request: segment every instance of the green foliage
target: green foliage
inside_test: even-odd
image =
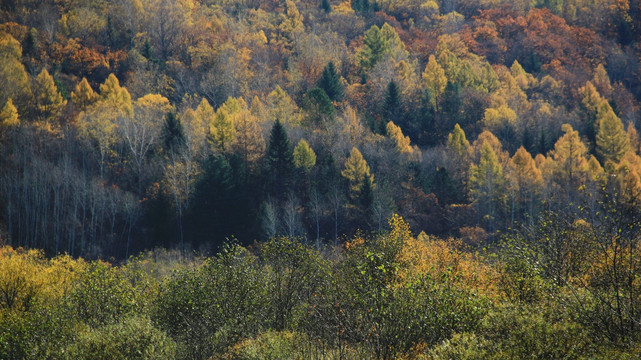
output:
[[[332,119],[335,113],[335,109],[330,98],[323,89],[317,87],[310,90],[305,94],[303,101],[303,107],[308,113],[310,122],[313,124],[321,124],[322,121],[326,119]]]
[[[294,163],[293,152],[285,129],[279,120],[276,120],[272,128],[265,158],[265,171],[267,176],[268,188],[271,194],[280,198],[282,198],[291,185],[291,178],[294,168]]]
[[[293,154],[293,160],[296,167],[301,169],[308,174],[311,169],[316,163],[316,155],[314,151],[304,139],[301,139],[294,149]]]
[[[102,262],[93,262],[82,272],[65,300],[66,311],[78,320],[94,327],[116,323],[122,317],[130,314],[141,313],[143,309],[138,301],[140,293],[122,273],[120,269],[112,267]]]
[[[155,307],[153,318],[157,324],[178,342],[178,358],[193,359],[208,359],[212,354],[221,352],[242,338],[255,335],[269,323],[269,318],[265,311],[269,308],[268,295],[269,288],[265,286],[268,278],[257,262],[257,259],[246,250],[237,245],[226,245],[217,257],[208,260],[198,268],[179,270],[162,285]]]
[[[131,359],[158,360],[171,359],[175,358],[176,346],[172,339],[154,326],[150,319],[143,316],[134,315],[122,319],[117,323],[100,327],[95,329],[88,329],[80,333],[76,341],[69,350],[69,357],[74,359],[99,360],[127,360]]]
[[[333,62],[330,61],[324,68],[321,77],[317,83],[317,87],[325,91],[330,100],[335,101],[341,101],[344,95],[344,87],[340,80],[340,77]]]
[[[182,148],[186,143],[184,134],[183,127],[180,120],[176,116],[174,112],[170,112],[165,116],[165,120],[161,131],[161,136],[164,149],[170,152],[176,152]]]

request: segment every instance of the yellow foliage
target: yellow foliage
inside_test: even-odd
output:
[[[426,236],[419,236],[418,239],[410,236],[406,241],[399,259],[407,265],[399,275],[403,281],[412,281],[415,277],[429,274],[434,279],[439,279],[446,275],[455,280],[461,287],[478,292],[487,296],[497,296],[497,291],[495,282],[496,272],[493,268],[479,261],[474,255],[458,250],[461,245],[460,241],[451,239],[447,241]]]
[[[68,256],[59,256],[50,260],[46,259],[42,250],[25,250],[21,248],[15,249],[8,246],[0,247],[0,298],[0,310],[17,311],[27,311],[37,303],[48,303],[60,298],[69,290],[70,286],[77,275],[83,268],[85,264],[82,260],[75,261]]]

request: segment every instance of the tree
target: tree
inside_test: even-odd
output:
[[[622,122],[614,112],[608,103],[604,101],[600,106],[597,115],[598,127],[598,131],[596,135],[596,149],[597,153],[601,158],[604,164],[609,161],[617,164],[622,157],[629,149],[629,139],[624,129]]]
[[[333,118],[335,113],[335,109],[330,99],[323,89],[316,87],[307,92],[303,100],[304,108],[309,114],[311,123],[316,124],[321,124],[322,120],[329,118]]]
[[[11,98],[9,98],[6,103],[0,111],[0,127],[2,128],[2,132],[6,131],[7,129],[14,128],[20,125],[20,121],[18,112],[16,107],[15,107]]]
[[[292,125],[298,125],[300,120],[297,105],[285,91],[281,87],[277,85],[275,89],[267,95],[267,105],[270,115],[271,120],[274,121],[278,120],[285,124]]]
[[[106,102],[120,111],[127,115],[133,115],[133,104],[129,93],[126,88],[120,86],[118,79],[114,74],[110,74],[103,84],[100,85],[100,96],[101,100]]]
[[[557,177],[562,185],[568,184],[567,188],[577,189],[582,182],[581,180],[587,169],[587,161],[586,156],[587,152],[587,148],[580,138],[578,132],[574,130],[569,124],[565,124],[561,127],[565,134],[556,142],[552,153],[552,157],[556,163],[557,167]]]
[[[424,88],[429,91],[431,97],[430,102],[432,106],[438,109],[439,98],[444,92],[448,82],[444,69],[440,66],[433,55],[430,55],[425,69],[422,75],[422,83]]]
[[[176,153],[180,151],[182,147],[186,145],[186,141],[181,121],[177,118],[174,112],[169,112],[165,117],[161,131],[161,137],[163,146],[165,150],[171,153]]]
[[[136,101],[134,109],[133,116],[125,116],[120,119],[120,124],[119,129],[132,158],[134,167],[138,182],[138,194],[142,196],[147,160],[147,155],[151,152],[161,133],[164,117],[172,108],[167,98],[157,94],[147,94]]]
[[[343,97],[344,93],[344,89],[343,85],[340,80],[340,76],[336,70],[334,63],[330,61],[324,68],[322,75],[317,84],[317,87],[325,91],[328,97],[333,101],[341,101]]]
[[[301,139],[294,149],[293,154],[293,158],[294,164],[297,168],[302,169],[305,173],[309,173],[311,169],[316,163],[316,155],[312,148],[311,148],[306,140]]]
[[[330,13],[332,9],[329,0],[322,0],[320,6],[321,9],[326,13]]]
[[[294,2],[290,0],[286,0],[286,13],[281,15],[282,23],[278,26],[281,34],[281,40],[285,48],[289,49],[293,48],[297,40],[301,37],[305,30],[303,19]]]
[[[368,70],[374,67],[375,64],[382,59],[385,53],[389,52],[389,45],[381,34],[380,28],[374,24],[372,27],[365,32],[363,39],[364,45],[363,49],[359,53],[360,63],[363,69]]]
[[[470,194],[476,203],[478,208],[479,214],[487,223],[487,227],[490,233],[493,233],[495,229],[495,220],[497,212],[503,203],[505,179],[502,167],[495,152],[492,148],[489,142],[485,141],[482,146],[480,160],[478,165],[473,164],[470,169],[470,177],[469,181],[470,189]]]
[[[67,101],[63,99],[56,86],[53,77],[49,74],[47,70],[43,68],[36,78],[36,85],[34,93],[35,93],[38,109],[43,120],[47,122],[52,120],[58,117],[62,108],[66,105]]]
[[[82,81],[76,85],[75,90],[71,94],[71,99],[74,104],[81,110],[86,110],[89,106],[93,104],[98,100],[98,96],[91,87],[88,82],[86,78],[83,77]]]
[[[403,135],[401,128],[397,126],[391,121],[389,121],[386,126],[387,136],[395,142],[396,148],[400,153],[407,154],[411,154],[415,151],[410,144],[410,138]]]
[[[232,115],[232,121],[234,125],[236,137],[234,145],[235,151],[241,155],[246,166],[247,166],[251,169],[263,155],[265,150],[265,141],[263,137],[262,129],[259,123],[259,118],[255,116],[248,110],[243,110]]]
[[[283,200],[287,190],[291,187],[291,183],[294,167],[294,162],[293,153],[291,149],[289,140],[285,129],[278,119],[277,119],[272,128],[265,159],[265,170],[267,177],[268,191],[279,200]]]
[[[390,81],[387,88],[382,106],[383,112],[383,116],[387,119],[391,121],[402,119],[402,106],[401,99],[398,86],[395,81]]]
[[[31,107],[30,102],[31,92],[29,84],[29,78],[24,66],[21,62],[22,56],[22,49],[19,42],[10,35],[4,32],[0,32],[0,89],[3,89],[0,93],[0,104],[6,104],[7,100],[11,98],[21,114],[28,114]]]
[[[349,181],[350,196],[353,200],[357,200],[359,196],[365,180],[369,180],[370,184],[373,189],[374,175],[370,173],[370,169],[366,161],[359,150],[355,147],[353,147],[345,163],[345,168],[341,171],[341,175]]]
[[[233,106],[224,106],[224,105],[218,108],[210,124],[209,135],[211,141],[218,152],[225,153],[231,151],[233,144],[234,144],[236,135],[234,125],[232,118],[233,114],[241,109],[234,109]],[[232,99],[231,97],[226,104]]]
[[[466,157],[469,151],[470,144],[466,137],[465,133],[457,122],[452,132],[448,135],[447,148],[451,150],[456,153],[460,157]]]

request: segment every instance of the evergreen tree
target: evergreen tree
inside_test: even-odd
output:
[[[369,11],[370,9],[370,5],[369,0],[351,0],[351,5],[352,9],[356,12],[364,13]]]
[[[598,132],[596,136],[596,147],[597,153],[601,158],[603,163],[610,161],[617,163],[629,149],[629,139],[624,129],[622,122],[616,115],[608,103],[605,100],[601,105],[597,114],[598,122]]]
[[[335,113],[335,109],[330,99],[323,89],[317,87],[310,90],[306,93],[303,100],[304,108],[309,115],[311,123],[315,123],[317,124],[328,118],[333,118]]]
[[[176,116],[174,112],[170,112],[165,116],[165,120],[161,132],[161,137],[164,149],[170,152],[176,152],[180,150],[186,143],[184,134],[183,127],[180,120]]]
[[[390,81],[387,88],[383,104],[383,114],[387,120],[398,122],[398,119],[402,119],[402,111],[400,94],[398,86],[394,81]]]
[[[278,119],[277,119],[272,128],[265,159],[265,170],[267,178],[267,186],[269,193],[279,200],[284,200],[287,191],[291,186],[291,180],[294,168],[294,162],[293,153],[291,149],[289,140],[285,129]]]
[[[374,67],[377,62],[382,59],[385,53],[389,52],[389,45],[388,43],[381,33],[381,29],[375,25],[374,25],[365,32],[363,37],[364,47],[359,53],[360,63],[363,69],[368,70]]]
[[[326,13],[330,13],[332,9],[329,0],[322,0],[321,3],[320,8]]]
[[[335,66],[333,62],[329,62],[325,67],[323,71],[322,75],[317,84],[318,88],[323,89],[329,98],[333,101],[338,101],[342,100],[344,93],[344,89],[343,85],[340,81],[340,76],[337,72]]]

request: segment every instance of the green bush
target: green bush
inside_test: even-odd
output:
[[[242,338],[254,336],[262,330],[267,321],[269,307],[267,297],[266,276],[256,257],[240,246],[230,245],[223,249],[218,256],[207,260],[198,268],[178,271],[162,285],[155,305],[154,320],[178,342],[178,358],[195,359],[203,359],[222,352]]]
[[[155,327],[149,318],[140,316],[131,316],[118,323],[107,325],[94,329],[88,328],[78,336],[77,342],[71,346],[69,353],[69,359],[88,360],[131,360],[135,359],[146,360],[167,360],[175,358],[176,345],[165,333]]]

